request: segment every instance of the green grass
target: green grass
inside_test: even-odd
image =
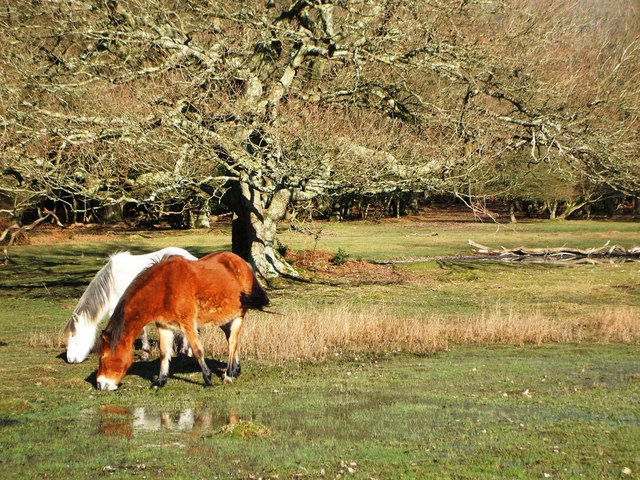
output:
[[[415,315],[427,312],[452,316],[477,314],[497,304],[507,307],[515,305],[521,310],[538,309],[546,315],[559,318],[591,315],[614,306],[625,305],[640,308],[640,269],[637,264],[592,266],[515,265],[481,262],[457,264],[453,262],[438,262],[432,261],[395,266],[395,270],[401,272],[407,271],[421,276],[420,281],[407,281],[394,285],[344,286],[309,289],[295,289],[297,297],[293,300],[287,296],[290,291],[285,291],[281,303],[308,301],[314,303],[348,302],[393,309],[408,315]]]
[[[229,247],[228,230],[222,229],[207,235],[201,232],[118,236],[108,242],[14,247],[8,251],[12,264],[0,267],[0,478],[339,478],[637,478],[640,470],[640,347],[635,343],[576,343],[521,347],[491,344],[476,346],[452,344],[449,350],[423,356],[336,353],[323,363],[292,362],[281,365],[245,357],[241,377],[234,385],[203,389],[201,375],[194,361],[177,357],[172,364],[173,377],[162,391],[149,390],[150,379],[158,370],[158,360],[136,362],[118,392],[97,392],[93,386],[97,361],[93,356],[83,364],[68,366],[60,355],[64,348],[32,339],[36,335],[56,337],[86,284],[111,251],[129,249],[141,254],[170,244],[186,247],[198,255]],[[640,307],[640,267],[637,263],[569,266],[462,263],[434,260],[393,266],[403,281],[335,285],[283,284],[271,292],[277,310],[299,305],[323,306],[347,303],[394,311],[406,316],[433,314],[461,321],[497,304],[539,310],[559,321],[588,318],[624,304],[636,313]],[[582,222],[517,224],[516,230],[482,223],[387,223],[325,224],[317,248],[335,253],[340,247],[352,257],[382,260],[404,257],[444,257],[469,254],[467,238],[493,246],[595,246],[609,241],[631,247],[639,237],[639,224]],[[305,234],[286,231],[281,237],[292,248],[314,248]],[[208,359],[213,371],[222,373],[221,357]],[[139,424],[143,411],[150,423],[145,427]]]
[[[428,222],[428,218],[423,221],[387,221],[380,223],[365,222],[323,223],[310,227],[311,232],[321,231],[318,241],[309,233],[283,231],[282,242],[293,249],[319,249],[335,253],[340,247],[353,258],[359,257],[369,260],[386,260],[411,257],[458,256],[468,256],[473,252],[467,243],[469,239],[494,248],[513,248],[521,246],[534,247],[557,247],[568,246],[584,248],[601,246],[608,242],[628,247],[640,245],[640,228],[637,222],[599,222],[587,221],[555,222],[533,222],[501,225],[493,223],[453,222]]]

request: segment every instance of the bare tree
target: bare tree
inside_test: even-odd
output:
[[[620,190],[638,192],[638,170],[630,160],[637,152],[637,122],[615,117],[625,108],[611,107],[611,121],[583,114],[582,103],[566,95],[580,75],[554,87],[549,53],[531,67],[529,42],[543,53],[545,32],[558,39],[558,25],[546,22],[532,2],[400,2],[389,0],[366,2],[315,0],[225,2],[210,0],[176,2],[81,0],[73,2],[10,2],[2,8],[2,102],[3,146],[4,192],[15,199],[23,189],[29,196],[71,203],[81,199],[89,206],[172,203],[205,211],[210,201],[221,197],[234,212],[232,248],[253,264],[265,278],[293,272],[275,249],[276,228],[291,203],[321,194],[371,194],[433,188],[457,192],[460,196],[480,195],[498,161],[506,152],[528,151],[534,161],[564,163]],[[619,82],[621,70],[633,75],[637,56],[633,31],[612,46],[621,66],[613,66],[608,84]],[[620,86],[627,94],[624,105],[638,106],[633,82]],[[602,108],[596,96],[589,108]]]
[[[640,152],[640,90],[637,86],[640,73],[640,5],[637,1],[579,2],[515,0],[496,7],[496,14],[480,16],[478,22],[464,28],[467,37],[481,45],[492,77],[487,86],[493,105],[490,113],[515,128],[508,132],[511,142],[497,142],[506,148],[506,153],[495,156],[480,155],[474,169],[464,168],[460,173],[460,190],[470,189],[478,194],[505,193],[509,195],[522,193],[522,178],[518,173],[519,168],[509,169],[509,159],[526,159],[531,178],[547,171],[548,179],[530,199],[550,194],[572,206],[562,213],[567,214],[578,205],[600,199],[605,191],[620,195],[636,195],[640,186],[640,171],[637,159]],[[487,104],[476,96],[465,102],[465,112],[482,110]],[[500,138],[500,132],[485,130],[487,142]],[[501,183],[502,192],[495,192],[495,177],[513,181]],[[558,186],[551,192],[554,183]]]

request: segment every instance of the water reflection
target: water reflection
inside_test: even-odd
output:
[[[106,436],[118,436],[130,438],[137,434],[144,432],[157,432],[161,431],[199,433],[218,430],[226,426],[232,426],[238,423],[240,419],[237,413],[233,410],[228,412],[215,411],[208,408],[186,408],[172,412],[163,412],[155,411],[146,407],[136,407],[132,408],[109,405],[104,405],[99,407],[97,414],[97,424],[99,433]]]

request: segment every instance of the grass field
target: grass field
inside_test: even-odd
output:
[[[241,342],[243,373],[235,384],[204,389],[196,362],[180,357],[171,362],[173,376],[162,391],[148,389],[159,367],[157,359],[136,362],[116,393],[94,390],[96,357],[76,366],[64,363],[61,330],[82,291],[110,252],[128,249],[140,254],[171,244],[187,248],[197,255],[229,248],[230,232],[225,226],[209,232],[140,232],[88,235],[79,230],[52,231],[34,239],[34,245],[9,248],[10,263],[0,267],[0,478],[9,478],[453,478],[639,478],[640,469],[640,263],[516,265],[481,261],[454,261],[450,257],[469,256],[468,238],[493,247],[598,246],[608,242],[629,247],[640,243],[640,224],[631,222],[533,222],[511,226],[417,219],[376,223],[314,224],[298,231],[282,230],[281,239],[312,283],[280,282],[269,291],[278,315],[249,313]],[[211,368],[221,376],[225,355],[224,335],[213,329],[204,332]],[[341,248],[352,261],[336,267],[326,260]],[[389,265],[368,263],[402,259],[419,261]]]

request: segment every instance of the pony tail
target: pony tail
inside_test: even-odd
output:
[[[251,290],[249,293],[243,292],[241,294],[241,304],[244,308],[251,309],[260,310],[269,305],[270,301],[265,290],[259,282],[254,272],[252,274],[252,281]]]

